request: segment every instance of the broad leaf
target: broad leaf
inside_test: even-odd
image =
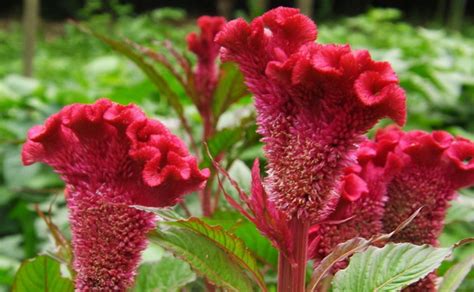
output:
[[[347,259],[355,253],[363,251],[373,244],[384,242],[404,228],[418,215],[422,208],[419,208],[391,232],[386,234],[382,234],[368,239],[361,238],[359,237],[353,238],[343,243],[337,245],[332,252],[321,261],[314,270],[312,276],[310,284],[308,286],[308,291],[316,291],[318,285],[329,273],[332,267],[339,262]]]
[[[186,262],[170,256],[165,256],[158,261],[145,263],[140,266],[135,283],[134,291],[138,292],[145,291],[176,291],[187,284],[194,281],[196,277]]]
[[[60,270],[60,263],[48,256],[43,255],[26,261],[22,263],[15,277],[12,291],[22,292],[39,291],[45,291],[52,292],[56,291],[61,292],[74,291],[73,282],[69,279],[62,277]]]
[[[226,251],[204,236],[189,229],[176,227],[172,227],[162,231],[158,230],[154,232],[149,233],[149,238],[151,242],[158,244],[172,253],[189,263],[194,270],[205,277],[217,286],[225,288],[232,291],[252,291],[252,285],[251,281],[238,263],[236,263]]]
[[[443,279],[439,288],[439,292],[455,292],[474,265],[474,256],[472,255],[466,258],[462,261],[453,266],[444,274]]]
[[[316,291],[317,285],[321,282],[323,278],[327,276],[331,269],[335,264],[348,258],[357,252],[363,251],[365,249],[370,246],[371,242],[363,238],[357,237],[340,244],[327,256],[319,263],[313,273],[311,281],[309,285],[309,291]]]
[[[229,106],[236,102],[241,98],[248,94],[247,88],[244,83],[244,79],[243,75],[240,71],[236,64],[231,62],[227,62],[222,64],[220,68],[221,70],[221,74],[214,94],[213,107],[213,113],[216,119],[224,112],[229,108]]]
[[[190,218],[185,220],[166,222],[163,223],[165,224],[187,229],[197,233],[214,243],[218,247],[227,253],[231,259],[233,261],[252,274],[259,285],[263,289],[265,286],[263,277],[259,271],[256,260],[252,254],[245,245],[245,243],[239,238],[233,234],[228,232],[220,226],[211,226],[197,218]]]
[[[419,280],[437,268],[445,258],[451,254],[452,248],[437,248],[427,245],[418,246],[408,243],[400,243],[398,244],[390,243],[381,248],[370,246],[365,252],[356,254],[352,257],[350,263],[347,268],[336,273],[333,282],[334,291],[351,291],[355,292],[376,291],[397,291]]]
[[[275,267],[277,266],[278,254],[277,250],[272,245],[269,240],[260,233],[254,224],[237,212],[216,212],[212,218],[202,218],[208,223],[214,225],[218,225],[232,232],[245,242],[245,244],[259,260]]]

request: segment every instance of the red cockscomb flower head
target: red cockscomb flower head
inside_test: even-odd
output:
[[[70,210],[70,218],[74,256],[74,267],[77,272],[76,283],[76,291],[105,290],[125,290],[132,285],[141,252],[146,247],[146,233],[154,227],[154,214],[129,207],[131,204],[154,207],[166,207],[176,204],[183,195],[203,187],[208,176],[208,170],[200,171],[197,166],[196,159],[189,154],[183,142],[158,121],[148,119],[140,109],[134,105],[124,106],[113,103],[104,98],[91,105],[75,104],[63,108],[60,112],[49,117],[43,125],[34,127],[29,131],[27,141],[23,147],[22,158],[25,166],[37,162],[43,162],[53,167],[66,183],[67,203]]]
[[[378,131],[375,139],[377,144],[386,144],[388,139],[393,142],[395,137],[398,137],[398,142],[393,152],[399,160],[401,168],[388,185],[388,199],[383,220],[384,232],[390,232],[418,208],[423,207],[419,215],[405,228],[391,239],[397,242],[410,242],[414,244],[425,244],[438,245],[438,238],[443,228],[446,211],[449,206],[449,201],[453,199],[458,189],[474,185],[474,143],[463,138],[455,137],[444,131],[435,131],[431,133],[420,131],[403,132],[394,126]]]
[[[328,219],[329,223],[314,225],[310,233],[309,258],[314,259],[316,263],[328,255],[337,245],[355,237],[362,237],[368,239],[383,232],[382,221],[386,199],[386,185],[400,169],[400,165],[396,156],[388,151],[395,146],[391,144],[378,145],[368,140],[363,142],[357,152],[357,162],[345,169],[339,189],[340,198],[335,210]],[[343,268],[346,263],[340,263],[336,268]]]
[[[211,98],[217,83],[218,77],[218,70],[217,59],[220,47],[214,40],[215,37],[225,24],[226,22],[225,18],[221,17],[202,16],[196,21],[200,29],[200,36],[195,33],[190,33],[187,37],[188,48],[197,56],[197,67],[194,72],[195,78],[196,88],[200,95],[207,99]]]
[[[263,137],[268,164],[268,176],[265,181],[270,196],[278,208],[286,213],[289,219],[296,217],[307,218],[313,222],[322,221],[333,209],[338,197],[337,191],[342,170],[352,162],[355,145],[362,140],[362,134],[370,128],[381,118],[388,116],[401,125],[405,122],[405,94],[398,84],[398,79],[388,63],[373,61],[367,51],[354,51],[347,45],[323,45],[315,43],[317,31],[315,24],[296,9],[286,8],[277,8],[266,13],[249,24],[240,19],[229,22],[216,37],[216,42],[222,46],[221,52],[223,59],[237,62],[245,77],[246,83],[255,96],[259,132]]]
[[[385,207],[385,213],[383,217],[383,224],[384,232],[390,232],[418,208],[423,207],[420,213],[411,223],[391,239],[396,242],[408,242],[419,245],[424,244],[438,245],[438,238],[442,231],[444,224],[444,219],[450,202],[455,196],[458,189],[469,186],[474,185],[474,143],[462,138],[455,138],[443,131],[435,131],[431,134],[421,131],[404,132],[394,126],[378,131],[376,138],[376,145],[396,145],[390,150],[397,158],[401,166],[400,170],[389,183],[387,187],[388,200]],[[433,272],[423,279],[403,290],[405,291],[436,291],[435,284],[436,274]]]

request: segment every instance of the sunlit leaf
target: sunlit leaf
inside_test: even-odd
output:
[[[474,265],[474,256],[472,255],[466,258],[453,266],[444,274],[443,279],[441,283],[439,288],[439,292],[455,292]]]
[[[72,281],[62,276],[60,270],[60,263],[48,256],[43,255],[26,261],[22,263],[15,277],[12,291],[17,292],[45,291],[52,292],[61,292],[74,291],[74,287]]]
[[[249,279],[246,273],[250,273],[261,288],[266,290],[263,277],[258,269],[256,260],[243,241],[220,226],[212,226],[197,218],[188,218],[190,219],[164,222],[159,224],[168,227],[151,234],[150,239],[171,251],[177,256],[184,259],[189,262],[192,267],[217,285],[234,289],[241,288],[250,285]],[[182,237],[181,240],[177,240],[178,234]]]
[[[419,246],[408,243],[390,243],[381,248],[371,246],[364,252],[355,254],[352,258],[347,268],[336,273],[333,282],[334,292],[345,291],[361,292],[370,291],[397,291],[421,279],[437,268],[445,258],[451,254],[452,248],[437,248],[427,245]]]
[[[137,277],[135,283],[134,291],[138,292],[153,291],[167,291],[171,292],[175,291],[189,283],[194,281],[196,277],[187,263],[171,256],[166,256],[155,262],[149,262],[142,264],[139,268]]]

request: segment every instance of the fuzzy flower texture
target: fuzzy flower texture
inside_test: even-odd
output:
[[[307,17],[292,8],[276,8],[247,24],[242,18],[229,22],[217,36],[215,41],[222,46],[221,53],[223,59],[237,62],[245,77],[246,84],[255,97],[258,131],[263,136],[264,148],[268,163],[268,175],[264,182],[270,198],[279,210],[285,213],[289,220],[296,218],[313,222],[321,222],[330,214],[338,200],[338,190],[344,168],[353,162],[356,145],[363,141],[362,135],[383,117],[389,117],[401,125],[405,123],[405,93],[399,86],[397,77],[388,62],[374,62],[366,50],[353,50],[347,45],[326,45],[315,43],[317,32],[316,25]]]
[[[458,189],[474,185],[474,143],[460,137],[454,137],[443,131],[428,133],[421,131],[404,132],[396,127],[389,127],[378,131],[374,140],[364,142],[357,153],[357,162],[346,169],[346,175],[340,191],[341,197],[335,212],[329,218],[336,220],[351,219],[341,224],[323,224],[314,226],[310,235],[311,241],[308,254],[317,262],[329,254],[336,245],[354,237],[370,238],[375,235],[391,232],[417,209],[423,207],[419,215],[406,227],[390,240],[397,242],[408,242],[419,245],[423,244],[438,245],[438,238],[442,231],[447,210]],[[409,287],[405,291],[435,291],[435,274],[430,274],[428,277]],[[336,268],[341,268],[346,264],[342,263]]]
[[[49,117],[43,125],[34,127],[29,131],[27,141],[23,147],[22,158],[25,165],[41,162],[51,165],[65,182],[67,204],[70,210],[70,218],[74,256],[74,267],[77,273],[76,280],[76,291],[108,291],[113,290],[124,291],[132,285],[141,252],[146,246],[146,233],[154,228],[154,214],[129,207],[133,204],[152,207],[164,207],[171,206],[179,202],[182,195],[203,188],[208,176],[208,170],[199,170],[195,158],[189,154],[183,142],[158,121],[148,119],[140,109],[133,105],[124,106],[102,99],[91,105],[75,104],[63,108],[60,112]]]

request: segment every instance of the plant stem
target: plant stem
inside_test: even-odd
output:
[[[278,265],[278,292],[290,291],[291,290],[291,286],[288,278],[292,277],[291,276],[291,262],[284,254],[280,252],[279,254]]]
[[[278,290],[280,292],[305,292],[305,278],[306,272],[307,252],[309,221],[302,219],[294,218],[289,222],[292,233],[293,241],[293,249],[289,258],[288,258],[280,252],[279,260]]]
[[[214,209],[212,205],[212,186],[214,178],[216,174],[215,170],[212,170],[209,178],[205,188],[201,193],[201,204],[203,216],[207,217],[211,217],[213,213]],[[201,113],[203,120],[204,126],[203,131],[203,135],[202,139],[206,144],[210,138],[214,135],[215,131],[215,126],[212,120],[212,115],[205,113]],[[218,158],[213,158],[216,159]]]

